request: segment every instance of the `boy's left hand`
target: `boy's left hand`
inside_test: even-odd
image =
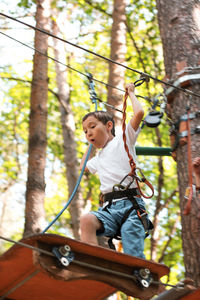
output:
[[[130,83],[125,86],[127,87],[125,87],[128,92],[129,93],[133,92],[133,94],[135,90],[135,86],[134,83]]]

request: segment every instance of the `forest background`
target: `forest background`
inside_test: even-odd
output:
[[[56,45],[54,38],[49,38],[48,56],[56,58],[56,48],[60,48],[59,61],[62,61],[68,95],[68,101],[63,105],[59,98],[58,73],[56,61],[48,58],[48,98],[47,139],[45,177],[45,217],[42,215],[37,226],[42,231],[54,218],[66,203],[75,184],[76,175],[71,176],[67,170],[77,168],[82,156],[86,150],[87,146],[81,124],[82,117],[88,112],[94,110],[94,105],[91,101],[88,86],[88,77],[82,74],[91,73],[99,82],[95,82],[96,93],[102,101],[107,102],[108,87],[101,82],[107,83],[109,76],[109,67],[107,61],[62,42]],[[0,32],[9,36],[1,35],[1,44],[0,91],[1,99],[0,120],[1,124],[0,131],[0,180],[1,184],[0,189],[1,196],[0,209],[0,235],[10,237],[17,241],[24,234],[25,212],[27,193],[28,151],[30,100],[34,50],[27,47],[8,37],[10,36],[34,49],[34,30],[1,16]],[[176,164],[171,156],[146,156],[138,155],[139,165],[154,186],[155,194],[153,198],[146,200],[147,209],[155,227],[150,237],[146,239],[145,248],[146,257],[165,264],[171,268],[170,276],[165,280],[173,284],[184,278],[184,269],[182,248],[179,197],[177,191],[177,181]],[[71,1],[52,1],[49,28],[52,32],[56,27],[63,38],[106,57],[110,57],[111,47],[111,38],[113,1],[90,1]],[[132,68],[145,72],[159,79],[163,79],[165,75],[164,69],[162,47],[157,18],[156,2],[152,0],[134,1],[130,0],[126,6],[127,27],[126,42],[125,64]],[[78,197],[48,231],[74,237],[79,238],[78,226],[80,214],[91,209],[97,209],[99,198],[99,182],[96,176],[90,175],[84,175],[81,184]],[[138,142],[138,146],[157,147],[170,147],[169,133],[170,121],[165,113],[158,128],[143,127]],[[1,11],[35,26],[36,2],[23,0],[12,2],[8,9],[8,1],[1,1]],[[136,91],[147,115],[155,99],[159,99],[157,110],[161,109],[160,104],[165,104],[163,85],[150,79],[150,82],[142,85]],[[66,158],[66,142],[63,137],[62,108],[68,110],[68,124],[73,132],[77,158],[74,163],[70,158]],[[125,70],[124,77],[127,83],[139,79],[139,74],[130,70]],[[118,107],[122,107],[123,91],[124,87],[120,86],[122,91],[118,92],[121,101]],[[1,253],[11,244],[1,243]],[[106,109],[105,105],[99,103],[99,109]],[[129,119],[131,109],[128,104],[127,113]],[[122,117],[119,112],[118,119]]]

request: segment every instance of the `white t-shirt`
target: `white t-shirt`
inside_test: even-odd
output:
[[[107,144],[103,149],[98,152],[96,156],[89,160],[86,165],[89,171],[93,174],[97,173],[99,177],[101,185],[100,188],[101,192],[104,194],[112,191],[115,184],[119,184],[124,177],[130,173],[131,169],[128,156],[126,151],[125,151],[122,133],[122,130],[117,130],[121,128],[116,128],[117,133],[115,137],[110,141]],[[126,128],[126,142],[128,146],[130,154],[131,154],[135,163],[136,163],[135,143],[140,130],[140,127],[136,133],[129,122]],[[125,185],[130,182],[130,176],[121,184]],[[137,186],[133,183],[129,188],[134,188]]]

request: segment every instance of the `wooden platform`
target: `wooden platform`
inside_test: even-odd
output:
[[[158,284],[151,283],[149,287],[142,289],[133,276],[133,271],[146,268],[150,270],[153,282],[158,282],[161,277],[169,273],[169,268],[164,265],[148,261],[107,249],[90,245],[68,238],[51,234],[39,234],[20,241],[48,252],[44,254],[16,244],[12,247],[0,257],[0,299],[33,300],[57,300],[67,299],[74,300],[97,300],[103,299],[108,296],[119,290],[129,295],[145,299],[150,299],[153,295],[157,294],[158,288]],[[69,245],[74,256],[74,260],[66,268],[60,264],[58,259],[52,253],[53,246],[58,248],[63,245]]]
[[[182,300],[200,300],[200,289],[198,289],[185,296],[180,299]]]

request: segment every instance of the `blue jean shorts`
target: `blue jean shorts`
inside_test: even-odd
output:
[[[145,231],[142,223],[139,218],[135,209],[129,214],[129,216],[122,225],[120,230],[121,234],[122,242],[124,253],[142,258],[145,258],[144,253],[143,255],[144,247]],[[132,202],[128,199],[121,199],[114,202],[110,206],[105,209],[101,207],[96,211],[89,212],[96,216],[98,220],[103,224],[103,230],[97,232],[97,235],[100,236],[114,237],[118,232],[119,228],[124,216],[129,210],[132,206]],[[135,198],[142,209],[145,209],[144,201],[140,198]]]

